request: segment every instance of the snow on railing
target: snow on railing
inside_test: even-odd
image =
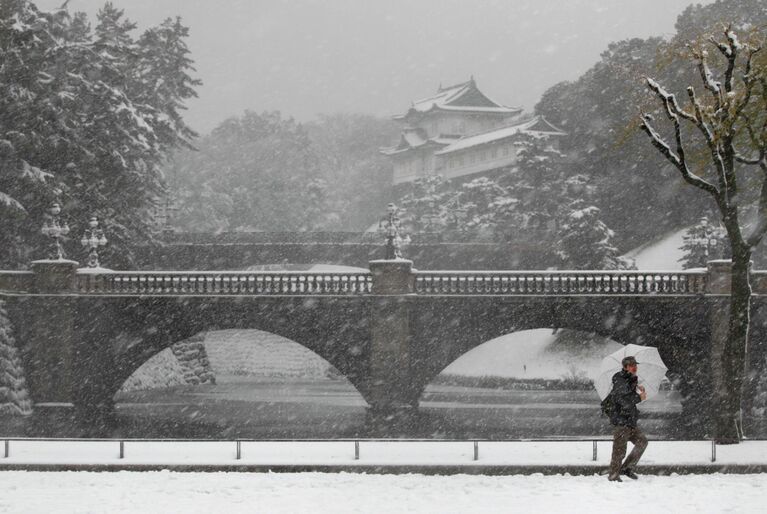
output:
[[[0,291],[28,292],[33,288],[34,278],[34,273],[30,271],[0,271]]]
[[[235,295],[330,295],[363,294],[371,292],[372,280],[370,273],[364,272],[343,272],[321,273],[298,272],[168,272],[148,271],[150,272],[128,272],[78,273],[76,283],[78,292],[89,294],[107,294],[194,295],[198,294]]]
[[[644,294],[705,294],[707,276],[705,271],[598,271],[415,271],[415,292],[419,294],[464,295],[590,295],[623,294],[631,295]]]
[[[597,271],[417,271],[413,272],[415,293],[425,295],[649,295],[656,294],[679,295],[706,294],[708,276],[705,270],[675,271],[639,271],[633,270]],[[368,272],[301,272],[177,271],[129,271],[89,270],[77,272],[75,292],[83,294],[174,295],[347,295],[372,294],[372,275]],[[34,285],[34,273],[27,271],[0,271],[0,291],[30,292]],[[767,272],[758,271],[753,273],[754,293],[767,290]]]

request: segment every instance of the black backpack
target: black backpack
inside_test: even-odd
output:
[[[612,391],[601,403],[601,413],[609,418],[611,418],[614,413],[616,405],[615,405],[614,399]]]

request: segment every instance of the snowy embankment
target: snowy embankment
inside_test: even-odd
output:
[[[749,513],[763,512],[763,496],[767,475],[644,476],[637,482],[609,483],[601,476],[471,476],[375,475],[303,473],[297,474],[191,473],[152,472],[148,473],[47,473],[5,472],[0,474],[3,490],[0,500],[0,512],[131,512],[240,513],[261,512],[273,514],[302,512],[343,514],[348,513],[395,513],[544,512],[548,513],[655,512]]]
[[[668,234],[657,240],[641,246],[622,256],[633,260],[639,270],[679,270],[684,269],[680,261],[685,253],[682,249],[684,235],[688,229],[684,228]]]

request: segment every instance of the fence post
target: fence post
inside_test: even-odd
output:
[[[712,442],[711,459],[711,463],[716,462],[716,440],[714,439],[712,439],[711,444]]]
[[[9,457],[9,450],[10,442],[7,438],[4,443],[4,457],[7,458]]]
[[[598,459],[598,452],[597,448],[598,448],[597,440],[594,440],[593,443],[592,459],[593,461],[597,461]]]
[[[354,458],[355,460],[359,460],[360,449],[359,446],[359,441],[355,439],[354,444],[355,450],[355,454]]]
[[[121,440],[119,443],[119,457],[120,459],[124,459],[125,454],[124,445],[124,441]]]
[[[478,441],[475,440],[474,443],[474,454],[473,459],[474,461],[478,461],[479,455],[479,450]]]
[[[240,440],[236,440],[236,460],[241,460],[241,442]]]

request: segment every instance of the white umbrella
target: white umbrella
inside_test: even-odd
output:
[[[638,384],[644,386],[648,398],[657,394],[661,383],[668,369],[663,362],[657,348],[630,344],[604,358],[601,364],[599,373],[594,383],[597,391],[601,399],[606,398],[612,389],[612,376],[623,368],[621,363],[624,357],[633,356],[637,362],[637,370]]]

